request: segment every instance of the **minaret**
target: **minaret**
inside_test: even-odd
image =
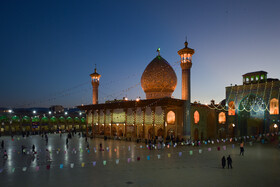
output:
[[[183,132],[185,137],[190,137],[191,134],[190,129],[191,124],[190,123],[190,104],[191,100],[190,73],[191,73],[190,70],[192,66],[192,56],[194,53],[195,52],[194,49],[188,48],[188,43],[189,42],[185,41],[185,48],[182,49],[178,51],[179,56],[180,54],[181,60],[182,76],[182,100],[185,100],[184,114],[183,127]]]
[[[90,74],[90,75],[92,79],[91,81],[93,89],[92,104],[98,104],[98,94],[99,80],[101,76],[101,75],[97,73],[96,68],[95,66],[95,70],[94,73]]]

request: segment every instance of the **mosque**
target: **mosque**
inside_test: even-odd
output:
[[[95,134],[111,137],[115,136],[134,139],[138,138],[145,139],[153,139],[157,137],[168,138],[190,138],[196,140],[201,140],[211,138],[226,138],[238,136],[253,135],[270,132],[278,132],[279,118],[279,99],[280,81],[277,79],[267,79],[267,72],[261,71],[249,73],[243,75],[243,85],[238,85],[226,87],[226,97],[220,104],[216,104],[212,99],[211,104],[206,105],[195,102],[191,104],[191,78],[192,56],[196,51],[188,47],[188,43],[186,40],[184,48],[178,51],[180,58],[180,64],[182,71],[182,99],[172,98],[172,94],[177,86],[177,75],[169,63],[160,55],[159,50],[157,56],[148,64],[141,77],[141,85],[146,95],[146,99],[126,100],[128,99],[107,102],[105,103],[98,103],[98,88],[101,75],[97,73],[97,69],[90,75],[93,89],[92,104],[88,105],[78,106],[78,108],[86,112],[87,131]]]

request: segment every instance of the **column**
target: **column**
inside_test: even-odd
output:
[[[124,136],[127,137],[127,110],[128,110],[126,107],[125,112],[125,119],[124,130],[125,132],[124,131]]]
[[[111,137],[114,136],[112,133],[113,119],[113,109],[110,110],[111,122],[110,131],[110,135]]]
[[[152,123],[153,127],[153,131],[154,137],[154,139],[156,135],[155,124],[155,107],[151,107],[152,113],[153,117],[152,115],[153,118]]]
[[[133,112],[134,118],[133,122],[135,130],[134,130],[136,134],[136,138],[138,139],[138,130],[136,122],[136,108],[133,108]]]
[[[142,109],[141,107],[141,112],[143,112],[143,122],[142,120],[143,124],[142,122],[143,126],[143,135],[144,139],[146,139],[145,126],[145,107],[143,107]]]

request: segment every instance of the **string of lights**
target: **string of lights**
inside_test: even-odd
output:
[[[267,87],[267,82],[265,82],[265,87],[262,95],[260,97],[259,94],[259,84],[258,82],[256,94],[253,96],[252,91],[253,84],[250,85],[249,93],[247,97],[243,98],[246,87],[246,85],[243,85],[243,90],[241,96],[242,99],[238,106],[234,106],[237,102],[237,96],[239,91],[239,87],[237,87],[237,90],[235,96],[235,101],[233,106],[230,106],[229,103],[232,93],[232,89],[233,87],[231,85],[231,90],[228,98],[229,98],[224,106],[220,103],[217,106],[213,105],[205,105],[207,106],[211,109],[227,111],[232,110],[236,110],[240,112],[244,111],[249,112],[253,111],[254,112],[258,112],[262,111],[262,112],[266,111],[270,112],[270,108],[269,108],[273,90],[274,82],[272,81],[269,93],[269,97],[267,99],[267,103],[265,97],[266,97]],[[280,89],[279,87],[277,99],[279,100]],[[248,98],[250,97],[254,97],[252,98]]]

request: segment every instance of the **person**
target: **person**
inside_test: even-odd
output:
[[[240,155],[244,156],[244,144],[245,143],[241,142],[240,147]]]
[[[151,140],[150,138],[148,144],[149,142],[149,150],[151,150],[152,146],[151,148],[152,144],[151,146]]]
[[[230,156],[230,154],[227,158],[228,170],[230,166],[231,170],[232,168],[232,160]]]
[[[226,163],[226,159],[224,155],[222,158],[222,166],[224,170]]]
[[[100,143],[100,151],[102,151],[102,143]]]
[[[2,140],[1,144],[1,148],[4,149],[4,140]]]
[[[4,153],[3,158],[5,159],[9,158],[8,157],[6,150],[4,150]]]
[[[66,138],[66,145],[68,145],[68,138]]]
[[[33,144],[32,148],[32,152],[35,153],[35,145]]]
[[[25,148],[22,144],[22,154],[25,154]]]

